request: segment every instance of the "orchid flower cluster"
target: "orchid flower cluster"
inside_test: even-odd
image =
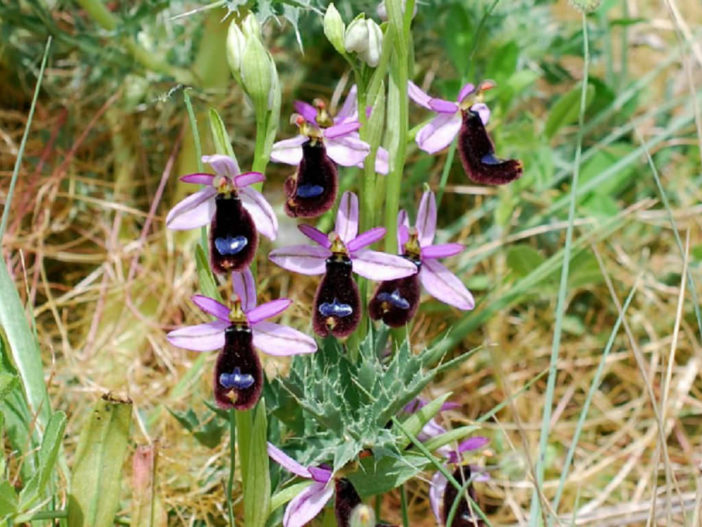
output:
[[[311,328],[322,339],[322,351],[329,342],[346,345],[362,323],[364,309],[377,328],[399,328],[409,324],[418,311],[422,289],[441,302],[464,312],[473,309],[476,301],[461,279],[438,260],[458,255],[465,247],[457,242],[437,243],[437,201],[431,189],[422,193],[413,222],[409,211],[393,209],[385,225],[360,231],[359,196],[351,190],[339,194],[339,167],[359,167],[384,176],[393,171],[390,153],[380,145],[367,142],[369,126],[379,114],[361,106],[360,83],[351,87],[340,110],[334,114],[324,100],[296,101],[291,119],[299,134],[273,143],[277,126],[270,117],[280,105],[280,90],[272,57],[261,45],[260,27],[248,16],[240,28],[230,26],[227,57],[236,77],[259,110],[266,114],[264,136],[270,139],[268,151],[257,142],[257,157],[296,167],[283,185],[285,215],[295,219],[314,220],[337,205],[334,229],[326,233],[310,223],[299,223],[296,228],[314,244],[277,246],[267,256],[272,263],[295,273],[320,276],[313,299]],[[214,401],[221,409],[248,410],[257,405],[265,386],[263,368],[257,350],[273,356],[311,355],[319,350],[316,340],[296,329],[268,321],[294,304],[290,298],[279,298],[257,306],[257,286],[252,268],[259,248],[259,234],[275,242],[278,232],[278,217],[260,190],[267,177],[260,171],[242,172],[234,156],[215,154],[201,157],[213,170],[185,175],[180,180],[202,187],[176,205],[167,215],[166,224],[169,229],[184,230],[209,226],[208,247],[211,272],[231,283],[229,302],[201,295],[192,296],[192,302],[213,320],[171,331],[166,338],[175,346],[196,351],[218,351],[213,378]],[[520,160],[496,158],[494,145],[485,128],[491,114],[483,95],[495,85],[490,81],[462,86],[454,102],[432,97],[409,80],[406,87],[407,96],[419,106],[436,113],[416,134],[417,147],[430,154],[438,153],[456,140],[461,162],[468,177],[479,184],[501,185],[516,180],[523,173]],[[309,467],[300,463],[269,442],[267,454],[290,473],[309,482],[288,504],[283,519],[284,527],[302,527],[314,518],[333,497],[337,524],[344,527],[365,510],[346,466],[360,455],[362,438],[354,437],[352,450],[342,448],[327,461],[308,454]],[[364,370],[365,396],[389,397],[386,407],[368,422],[382,430],[381,441],[398,438],[386,430],[394,416],[426,386],[438,369],[428,376],[421,372],[431,360],[413,357],[408,344],[400,361],[383,361],[383,338],[375,339],[373,324],[364,341],[380,348],[360,358],[373,357],[374,365]],[[476,499],[469,483],[483,476],[462,461],[462,453],[483,448],[488,439],[473,436],[451,450],[447,445],[437,450],[445,459],[448,468],[433,477],[429,499],[438,524],[446,524],[450,507],[457,512],[451,527],[476,523],[470,501]],[[358,72],[378,67],[382,59],[383,30],[372,20],[359,16],[347,28],[332,3],[324,19],[325,35]],[[299,404],[325,423],[336,422],[343,428],[340,410],[314,398],[335,392],[337,385],[328,384],[307,399],[303,390],[294,393]],[[447,433],[435,420],[424,417],[419,440],[440,439]],[[395,229],[396,220],[398,254],[390,254],[370,248]],[[354,274],[377,283],[368,298],[363,298]],[[459,496],[454,482],[468,483],[467,496]],[[424,404],[418,400],[404,412],[418,413]],[[322,358],[317,371],[323,375],[328,364]],[[292,372],[301,367],[299,358],[293,360]],[[259,83],[250,71],[266,77]]]

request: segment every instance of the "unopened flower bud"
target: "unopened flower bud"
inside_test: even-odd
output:
[[[234,20],[230,24],[227,35],[226,50],[227,59],[231,70],[235,78],[239,79],[241,72],[241,64],[246,44],[246,38],[239,26]]]
[[[247,38],[256,38],[261,41],[261,30],[260,25],[258,21],[253,13],[249,13],[244,19],[241,24],[243,31]]]
[[[338,52],[343,54],[345,52],[344,47],[344,43],[345,25],[341,16],[333,3],[330,3],[326,11],[324,18],[324,31],[325,35],[329,41]]]
[[[356,507],[352,511],[349,523],[350,527],[375,527],[376,524],[374,512],[372,508],[364,504],[361,504]]]
[[[261,42],[258,38],[247,38],[246,46],[243,55],[241,66],[241,80],[245,91],[253,101],[256,108],[270,108],[274,90],[280,90],[275,65],[272,58]]]
[[[372,67],[377,67],[382,52],[383,34],[378,24],[371,20],[362,16],[356,18],[348,27],[345,34],[344,43],[346,51],[351,52],[356,52],[362,60]]]

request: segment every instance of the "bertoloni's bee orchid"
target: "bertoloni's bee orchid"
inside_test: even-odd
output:
[[[192,301],[203,311],[215,317],[215,321],[174,330],[167,335],[169,342],[175,346],[195,351],[211,351],[220,349],[216,364],[214,378],[214,394],[217,405],[222,408],[249,409],[258,401],[263,385],[263,374],[261,362],[254,348],[275,356],[285,356],[315,352],[317,348],[315,340],[292,328],[270,322],[265,320],[281,313],[291,305],[291,300],[282,298],[256,306],[256,285],[249,269],[242,273],[232,273],[234,296],[231,308],[211,298],[200,295],[193,296]]]
[[[286,214],[291,217],[316,217],[327,211],[333,206],[338,190],[337,164],[344,166],[362,166],[366,157],[370,152],[370,146],[360,138],[358,131],[361,126],[358,117],[355,85],[350,91],[341,109],[333,119],[330,115],[324,102],[316,98],[313,105],[300,101],[295,102],[296,113],[293,117],[301,135],[274,143],[270,159],[276,162],[299,166],[296,173],[286,180],[285,187],[287,198],[285,205]],[[381,147],[377,153],[375,167],[377,172],[384,174],[388,173],[388,152]]]
[[[521,176],[523,168],[520,161],[511,159],[505,160],[498,159],[495,155],[494,146],[485,128],[490,116],[490,110],[482,101],[482,93],[496,85],[491,81],[484,81],[477,88],[471,83],[464,85],[458,95],[456,102],[431,97],[410,81],[408,85],[408,95],[417,104],[439,114],[417,132],[416,139],[419,148],[431,154],[436,153],[449,145],[458,134],[458,148],[465,171],[472,180],[482,184],[499,185],[508,183],[517,179]]]
[[[218,273],[244,270],[252,261],[258,244],[258,231],[271,240],[276,239],[278,226],[277,219],[273,210],[261,193],[249,186],[265,180],[265,176],[258,172],[249,172],[241,173],[236,160],[228,156],[216,154],[202,157],[203,162],[208,163],[213,167],[215,174],[205,173],[195,173],[182,176],[180,180],[188,183],[206,185],[206,187],[189,196],[176,205],[168,214],[166,220],[167,227],[174,230],[185,230],[200,227],[210,223],[210,259],[213,270]]]
[[[457,243],[433,244],[436,230],[437,216],[436,200],[433,192],[427,191],[422,196],[418,210],[415,226],[410,228],[406,211],[402,210],[398,215],[398,247],[407,261],[414,263],[419,273],[403,278],[380,282],[369,304],[369,316],[375,320],[383,320],[388,326],[399,327],[407,323],[415,314],[419,303],[421,283],[430,294],[442,302],[462,310],[470,310],[474,308],[474,300],[472,295],[459,278],[436,260],[455,255],[463,251],[463,246]]]
[[[333,335],[337,337],[347,337],[357,326],[360,319],[360,299],[357,285],[352,277],[352,272],[373,280],[393,280],[418,273],[416,265],[403,257],[365,249],[385,236],[385,228],[377,227],[358,235],[358,198],[354,193],[346,192],[341,199],[336,219],[335,231],[327,235],[309,225],[300,225],[298,229],[320,246],[296,245],[273,250],[268,257],[276,264],[291,271],[309,275],[324,275],[317,289],[314,302],[313,325],[315,332],[321,336]]]

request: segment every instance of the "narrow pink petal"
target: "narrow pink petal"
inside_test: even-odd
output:
[[[432,418],[426,423],[420,432],[416,437],[421,441],[425,441],[431,438],[437,437],[447,432],[445,428],[438,424],[434,418]]]
[[[325,484],[323,483],[315,482],[304,490],[289,502],[284,514],[283,523],[283,527],[303,527],[318,515],[332,496],[334,491],[334,485],[330,482]]]
[[[377,281],[382,281],[391,280],[408,276],[417,273],[417,267],[411,262],[403,257],[370,250],[361,250],[352,255],[352,261],[353,271],[362,276]]]
[[[211,187],[207,187],[187,197],[174,206],[167,215],[166,220],[166,225],[169,229],[176,230],[188,230],[206,225],[210,222],[215,210],[215,200],[216,190]]]
[[[309,470],[314,480],[321,483],[327,483],[331,479],[332,475],[332,471],[324,468],[316,467],[309,467]]]
[[[200,308],[204,312],[214,316],[220,320],[225,322],[229,322],[229,317],[230,309],[225,305],[209,297],[202,295],[195,295],[191,297],[192,302]]]
[[[440,114],[418,131],[416,141],[420,149],[428,153],[433,154],[447,147],[457,135],[460,129],[462,122],[462,118],[460,113],[453,114]]]
[[[430,259],[422,262],[422,266],[419,275],[420,280],[428,293],[441,301],[462,310],[470,310],[474,308],[474,300],[472,295],[458,278],[445,267],[436,260]]]
[[[207,173],[194,173],[183,176],[179,178],[182,182],[196,184],[207,185],[211,185],[213,180],[215,176],[211,174]]]
[[[255,281],[251,271],[248,267],[244,272],[232,272],[233,291],[240,298],[243,311],[248,312],[257,306],[257,294]]]
[[[195,351],[211,351],[223,348],[225,341],[224,331],[229,326],[228,322],[218,320],[216,321],[182,328],[169,332],[166,337],[168,341],[175,346]]]
[[[461,102],[469,95],[473,93],[475,90],[475,86],[471,83],[466,83],[461,89],[458,95],[457,101],[460,103]]]
[[[418,86],[411,81],[408,81],[408,89],[407,91],[409,98],[419,105],[427,109],[432,109],[430,105],[431,97],[420,89]]]
[[[271,156],[270,157],[272,161],[291,165],[298,165],[301,161],[303,156],[302,145],[310,139],[305,136],[299,135],[294,137],[277,142],[272,146]]]
[[[312,475],[308,469],[286,454],[268,441],[267,446],[267,451],[270,458],[272,459],[289,472],[306,479],[312,479]]]
[[[303,234],[313,241],[324,247],[328,249],[331,247],[331,242],[326,234],[320,231],[314,227],[310,225],[306,224],[299,224],[298,228]]]
[[[335,124],[340,124],[348,120],[357,120],[357,86],[354,84],[350,89],[343,105],[337,114],[334,120]]]
[[[370,146],[359,138],[351,135],[329,139],[325,142],[328,156],[336,163],[343,166],[354,166],[362,162],[366,158],[370,151]]]
[[[253,327],[253,345],[268,354],[276,356],[287,356],[312,353],[318,349],[315,340],[301,332],[290,327],[266,321],[256,323]]]
[[[243,205],[251,215],[258,231],[271,240],[275,240],[277,236],[278,226],[278,221],[276,215],[271,206],[262,194],[253,188],[246,187],[239,190],[239,196]]]
[[[446,479],[440,471],[436,471],[431,481],[429,493],[430,504],[438,525],[442,525],[441,510],[441,504],[443,500],[443,496],[447,483],[448,483]]]
[[[202,156],[202,161],[211,165],[215,169],[216,174],[226,176],[230,178],[233,178],[239,174],[240,170],[237,161],[231,157],[219,154],[215,154],[213,155],[206,155]]]
[[[436,228],[437,216],[436,201],[433,191],[426,191],[422,196],[419,206],[417,215],[416,228],[418,232],[418,239],[421,247],[425,247],[431,245],[434,239]]]
[[[491,112],[487,105],[483,103],[477,103],[471,106],[471,110],[478,113],[484,125],[487,125],[490,117],[491,116]]]
[[[398,212],[398,230],[397,234],[398,242],[398,252],[402,253],[404,245],[409,239],[409,220],[407,212],[403,209]]]
[[[440,113],[451,114],[455,113],[459,111],[458,105],[454,102],[449,101],[442,99],[436,98],[432,98],[429,102],[430,108],[436,112]]]
[[[295,101],[294,104],[295,111],[299,114],[308,122],[312,124],[316,125],[317,109],[313,106],[303,101]]]
[[[324,130],[323,134],[326,139],[334,139],[342,137],[350,134],[360,129],[361,124],[357,121],[348,121],[340,124],[336,124]]]
[[[335,227],[335,231],[344,243],[348,243],[356,237],[358,233],[358,221],[359,207],[358,198],[355,193],[347,191],[341,197],[337,213]]]
[[[432,259],[443,258],[453,256],[462,252],[464,248],[462,244],[456,243],[448,243],[446,244],[438,244],[426,246],[421,248],[421,253],[422,259]]]
[[[375,227],[361,234],[346,244],[349,252],[352,253],[373,244],[383,238],[386,232],[385,227]]]
[[[285,298],[281,298],[260,305],[247,312],[246,313],[246,317],[249,323],[253,326],[266,319],[276,316],[284,311],[292,304],[292,300]]]
[[[458,448],[458,452],[464,453],[463,452],[476,450],[482,448],[490,442],[489,438],[482,436],[476,436],[465,440],[459,444]]]
[[[332,254],[327,248],[304,245],[294,245],[273,250],[269,255],[269,259],[279,266],[291,271],[308,275],[317,275],[326,273],[326,266],[325,261]]]
[[[235,177],[234,180],[235,185],[239,188],[245,187],[252,184],[264,181],[265,177],[263,173],[257,172],[244,172]]]

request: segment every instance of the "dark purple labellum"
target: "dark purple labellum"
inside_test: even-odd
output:
[[[455,513],[451,525],[446,527],[474,527],[483,525],[471,508],[464,495],[462,496]],[[443,497],[443,520],[445,525],[454,502],[458,495],[458,490],[451,484],[447,482]],[[471,477],[471,471],[469,465],[464,465],[459,467],[454,471],[453,476],[459,484],[464,485]],[[472,485],[468,485],[468,493],[472,501],[476,502],[476,495]]]
[[[341,255],[334,255],[326,260],[326,272],[319,285],[315,295],[313,319],[313,328],[318,335],[324,337],[331,334],[337,337],[346,337],[355,330],[360,320],[360,297],[358,288],[352,276],[352,262],[348,257]]]
[[[243,206],[238,196],[230,196],[218,194],[215,199],[215,213],[212,220],[210,232],[210,251],[212,268],[217,273],[225,273],[242,270],[249,266],[254,257],[258,244],[258,234],[251,215]]]
[[[261,362],[252,344],[251,328],[232,325],[225,330],[225,344],[217,358],[214,376],[214,389],[215,401],[220,408],[227,409],[247,410],[253,407],[259,399],[263,384],[263,375]]]
[[[337,176],[337,168],[334,162],[327,156],[325,147],[321,140],[309,140],[302,145],[303,157],[296,173],[285,181],[285,188],[287,199],[285,205],[285,211],[288,216],[306,218],[317,217],[330,209],[335,201],[338,187]]]
[[[335,480],[335,496],[334,509],[338,527],[349,527],[351,514],[354,508],[361,504],[361,500],[357,492],[349,480],[345,478],[340,478]]]
[[[512,159],[502,160],[496,157],[493,144],[478,113],[469,109],[462,112],[463,119],[462,126],[459,133],[458,148],[465,171],[472,180],[482,184],[499,185],[508,183],[517,179],[522,175],[523,167],[521,161]]]
[[[420,285],[418,273],[404,278],[381,282],[378,286],[368,305],[369,316],[374,320],[382,320],[386,325],[396,328],[405,325],[416,313],[420,298]]]

